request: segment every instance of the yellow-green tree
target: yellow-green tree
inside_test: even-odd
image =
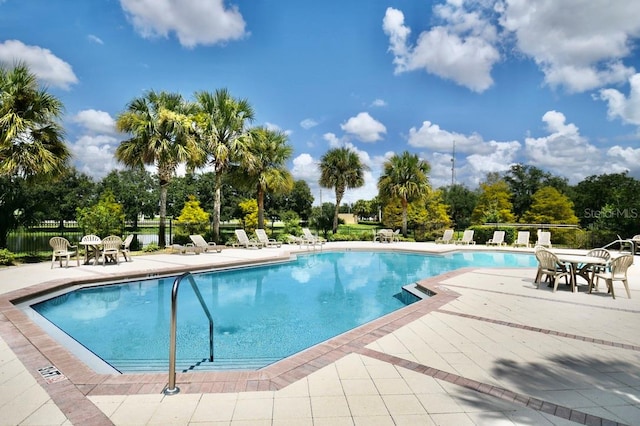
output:
[[[258,223],[258,205],[256,199],[248,199],[244,201],[239,203],[239,208],[243,211],[244,215],[243,220],[244,230],[248,233],[254,232],[257,227]]]
[[[188,199],[176,220],[176,225],[180,231],[179,232],[185,235],[202,234],[206,232],[209,221],[209,214],[200,205],[200,201],[198,201],[194,195],[190,195]]]
[[[494,223],[514,223],[515,217],[512,211],[513,206],[510,200],[511,196],[508,185],[504,180],[497,177],[496,175],[490,174],[487,179],[487,181],[480,184],[480,194],[476,206],[473,211],[471,217],[472,224]]]
[[[451,221],[447,213],[447,206],[442,203],[441,191],[429,191],[424,199],[414,201],[407,204],[406,213],[407,222],[408,226],[416,228],[432,228],[433,226],[442,227],[449,226]],[[398,198],[394,198],[385,204],[383,211],[383,224],[387,227],[394,229],[399,228],[403,225],[403,206],[402,199]]]
[[[122,235],[124,227],[124,222],[125,216],[123,206],[115,201],[115,196],[111,191],[107,190],[102,195],[98,203],[92,206],[83,208],[77,210],[77,219],[79,227],[82,229],[84,234],[94,234],[103,238],[110,235]]]
[[[523,216],[523,220],[527,223],[570,224],[574,225],[579,223],[579,220],[575,214],[573,202],[566,196],[553,187],[547,186],[540,189],[533,194],[531,207],[527,210]]]

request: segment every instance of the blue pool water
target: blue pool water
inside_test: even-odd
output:
[[[279,264],[193,274],[197,285],[214,319],[214,368],[259,368],[405,306],[403,298],[398,296],[403,286],[424,278],[467,266],[536,266],[533,255],[505,253],[477,252],[454,253],[442,256],[406,253],[349,251],[345,252],[328,252],[299,256],[296,260]],[[120,284],[79,289],[33,305],[33,309],[83,346],[120,371],[159,370],[166,371],[168,359],[171,292],[174,277],[127,282]],[[191,287],[185,282],[180,288],[178,298],[177,369],[186,369],[208,357],[208,321]]]

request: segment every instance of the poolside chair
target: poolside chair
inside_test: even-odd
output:
[[[326,241],[325,239],[316,235],[315,235],[311,232],[309,228],[302,228],[303,236],[304,243],[316,245],[317,244],[321,245],[325,243]]]
[[[530,232],[528,231],[518,231],[517,238],[515,242],[513,243],[513,247],[524,247],[529,248],[530,246],[529,240],[530,238]]]
[[[536,246],[542,246],[548,248],[552,248],[551,239],[550,241],[551,235],[552,234],[548,231],[539,231],[538,234],[538,239],[536,243]]]
[[[596,286],[600,278],[605,280],[608,290],[615,300],[615,296],[613,284],[614,281],[622,281],[629,299],[632,298],[628,284],[627,273],[628,269],[633,263],[634,259],[633,255],[626,254],[626,255],[619,256],[611,260],[609,271],[595,274]]]
[[[304,241],[305,240],[301,237],[289,234],[288,236],[287,234],[287,243],[290,244],[296,244],[301,245]]]
[[[475,242],[473,239],[474,234],[474,230],[465,230],[463,234],[463,237],[455,241],[455,244],[460,244],[464,245],[475,244]]]
[[[486,245],[493,245],[500,246],[507,245],[504,241],[505,231],[494,231],[493,237],[486,242]]]
[[[63,237],[53,237],[48,241],[53,250],[51,269],[53,269],[57,257],[60,263],[60,267],[62,267],[62,259],[66,257],[66,262],[65,267],[68,267],[69,259],[75,255],[77,263],[77,266],[79,266],[79,257],[78,253],[77,246],[71,245],[67,239]]]
[[[392,242],[393,240],[393,231],[390,229],[380,229],[375,233],[374,238],[374,243],[375,241],[384,242]]]
[[[200,247],[196,247],[194,244],[190,243],[185,244],[185,245],[174,243],[175,244],[171,244],[171,253],[185,254],[189,253],[193,253],[198,254],[202,253],[202,249]]]
[[[207,242],[201,235],[198,234],[194,235],[189,235],[191,240],[196,247],[200,248],[202,252],[215,252],[220,253],[222,250],[221,246],[219,246],[214,242]]]
[[[448,244],[453,243],[453,239],[454,231],[453,229],[446,229],[443,234],[443,236],[436,239],[434,243],[441,244]]]
[[[134,234],[129,234],[125,239],[120,250],[120,251],[125,259],[128,263],[131,259],[130,248],[130,244],[132,243],[134,236]]]
[[[258,241],[263,244],[264,247],[277,247],[277,248],[281,247],[281,243],[278,241],[274,239],[270,239],[266,233],[267,232],[263,229],[256,229],[255,232]]]
[[[249,238],[246,233],[245,229],[236,229],[235,234],[237,239],[237,243],[234,243],[234,247],[240,246],[246,248],[258,248],[258,249],[262,248],[262,243],[256,240]]]
[[[609,263],[612,257],[610,252],[604,248],[596,248],[587,252],[586,256],[591,257],[603,258],[608,263],[604,264],[580,264],[577,269],[576,274],[586,279],[589,284],[589,292],[591,293],[593,287],[595,286],[596,292],[598,289],[597,282],[594,282],[595,274],[599,273],[603,273],[607,271],[609,267]]]
[[[535,255],[538,262],[538,268],[534,283],[536,283],[538,289],[544,275],[547,281],[553,280],[553,292],[556,292],[560,278],[565,277],[566,284],[570,284],[570,271],[568,267],[560,262],[556,255],[542,246],[538,246]]]
[[[102,239],[102,248],[101,252],[102,256],[102,263],[104,267],[109,260],[113,261],[117,264],[119,264],[119,255],[121,251],[123,244],[123,240],[118,236],[112,235]]]

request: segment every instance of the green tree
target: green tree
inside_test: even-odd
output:
[[[256,228],[258,223],[258,207],[256,199],[247,199],[238,204],[243,213],[242,221],[243,223],[243,229],[249,233],[253,232]]]
[[[311,226],[317,230],[322,232],[325,239],[328,239],[328,233],[333,227],[334,220],[336,207],[333,203],[326,202],[319,206],[313,207],[311,214],[309,219]]]
[[[200,205],[200,203],[195,196],[190,195],[175,223],[181,234],[185,235],[204,234],[207,230],[209,222],[209,215]]]
[[[447,212],[454,224],[455,229],[466,229],[471,223],[471,216],[477,202],[478,194],[463,185],[457,184],[442,188],[442,202],[447,205]]]
[[[359,219],[372,216],[371,213],[372,209],[371,208],[371,202],[367,200],[361,200],[356,201],[353,205],[352,211]]]
[[[157,186],[152,176],[143,168],[136,168],[125,170],[113,170],[99,182],[104,191],[109,190],[114,194],[116,201],[123,205],[126,220],[132,221],[134,229],[138,229],[138,218],[140,215],[153,216],[156,210],[158,194],[153,191]]]
[[[356,152],[346,147],[332,149],[323,155],[320,162],[320,175],[319,184],[324,188],[331,188],[335,189],[336,202],[332,229],[333,233],[337,233],[339,212],[339,207],[346,190],[350,188],[357,188],[364,185],[364,172],[370,168],[362,163]]]
[[[294,211],[298,215],[300,220],[308,220],[310,214],[314,199],[309,186],[305,180],[295,180],[293,188],[290,192],[278,194],[266,194],[265,201],[265,209],[271,216],[282,216],[283,212]]]
[[[109,191],[105,191],[100,198],[99,202],[92,206],[78,209],[77,214],[77,219],[79,227],[83,230],[84,234],[94,234],[103,238],[110,235],[122,235],[124,228],[124,221],[125,217],[122,205],[116,202],[113,194]]]
[[[250,183],[255,186],[258,209],[258,228],[264,229],[265,199],[265,193],[287,193],[294,187],[293,177],[286,167],[286,162],[291,156],[293,149],[287,142],[287,137],[284,132],[270,130],[264,127],[257,127],[250,130],[250,142],[247,147],[248,155],[242,158],[249,158],[251,161],[241,163],[241,170]]]
[[[402,209],[402,233],[405,238],[407,235],[407,211],[409,203],[418,200],[424,200],[431,189],[429,182],[428,175],[430,168],[428,162],[422,160],[416,155],[406,151],[399,155],[395,155],[386,161],[383,166],[383,172],[378,181],[378,188],[380,196],[383,200],[389,200],[397,198],[401,201]]]
[[[192,111],[179,94],[149,91],[144,96],[137,98],[130,102],[126,111],[120,114],[117,119],[117,126],[119,130],[130,134],[131,138],[120,143],[116,150],[116,157],[119,161],[132,168],[139,168],[145,165],[156,165],[160,191],[159,214],[160,218],[158,238],[160,248],[165,246],[167,195],[167,188],[176,171],[179,164],[184,163],[189,167],[203,163],[204,153],[193,134],[192,129],[193,120],[191,115]]]
[[[513,207],[513,213],[515,214],[516,220],[520,220],[524,214],[529,208],[532,202],[532,196],[536,191],[545,186],[551,186],[562,192],[567,192],[568,184],[566,179],[554,176],[534,166],[520,164],[516,164],[511,166],[510,170],[505,173],[504,180],[508,185],[510,190]]]
[[[213,166],[214,176],[214,197],[213,224],[214,240],[219,242],[220,230],[223,179],[229,168],[233,163],[243,160],[244,164],[250,163],[252,159],[248,156],[247,146],[251,140],[246,125],[254,119],[254,112],[252,107],[246,99],[234,99],[226,89],[218,89],[215,93],[205,92],[197,92],[195,96],[198,110],[196,117],[198,136],[207,153],[209,162]]]
[[[574,212],[573,207],[573,202],[566,196],[553,187],[548,186],[541,188],[532,195],[532,203],[530,208],[523,216],[523,220],[528,223],[551,224],[578,224],[579,221]]]
[[[32,177],[44,175],[56,176],[64,172],[71,155],[64,141],[63,130],[59,122],[62,115],[63,105],[58,99],[39,86],[36,76],[30,72],[26,65],[19,64],[11,69],[0,68],[0,176],[11,177],[15,176]]]
[[[510,201],[510,194],[508,184],[496,174],[489,173],[486,181],[480,184],[480,192],[477,203],[472,213],[471,219],[472,224],[493,223],[511,223],[515,221],[515,217],[512,211],[513,207]]]

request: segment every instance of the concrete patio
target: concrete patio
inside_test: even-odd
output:
[[[321,425],[499,425],[640,424],[640,265],[634,264],[629,271],[632,299],[628,299],[620,283],[616,283],[616,300],[602,290],[588,295],[583,284],[577,294],[563,287],[555,293],[545,286],[534,285],[535,268],[468,268],[424,280],[421,284],[438,294],[258,371],[178,373],[179,395],[166,396],[162,393],[168,374],[137,374],[109,375],[95,373],[31,322],[11,301],[73,282],[94,282],[282,259],[310,248],[288,245],[260,250],[236,249],[198,255],[160,254],[135,256],[132,262],[101,266],[84,265],[50,269],[49,262],[0,269],[0,425]],[[345,242],[324,244],[323,249],[386,249],[437,252],[456,250],[528,251],[524,249],[408,243]],[[50,367],[63,375],[55,376],[38,371]]]

